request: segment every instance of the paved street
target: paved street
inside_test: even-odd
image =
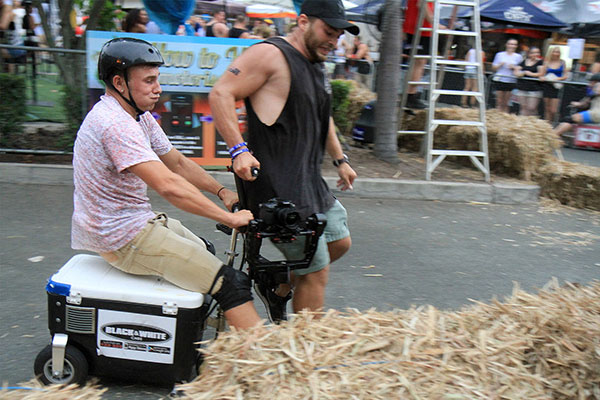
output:
[[[456,309],[469,304],[469,299],[486,301],[495,296],[501,298],[511,292],[514,281],[529,291],[542,286],[552,278],[583,283],[600,278],[600,213],[534,205],[513,206],[470,203],[342,198],[349,212],[354,245],[350,253],[333,266],[327,297],[327,306],[339,309],[352,307],[364,310],[373,307],[383,310],[430,303],[442,309]],[[47,278],[74,254],[69,245],[72,186],[57,186],[0,184],[0,211],[3,217],[0,232],[0,349],[0,381],[13,385],[32,379],[33,359],[49,341],[44,285]],[[214,223],[178,211],[156,196],[152,196],[155,209],[165,211],[184,222],[193,232],[202,233],[214,241],[220,255],[227,245],[227,237],[214,231]],[[109,383],[111,389],[107,398],[160,398],[168,393],[166,389]],[[263,312],[262,304],[257,304],[259,311]]]
[[[600,151],[583,149],[563,148],[562,150],[565,160],[582,164],[590,166],[600,167]]]

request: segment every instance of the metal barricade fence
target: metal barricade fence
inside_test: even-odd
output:
[[[569,104],[573,101],[577,101],[583,98],[586,94],[586,90],[587,82],[584,82],[576,80],[565,80],[560,82],[560,88],[558,88],[558,109],[556,113],[555,120],[552,122],[556,123],[565,116],[569,114]],[[490,72],[488,72],[486,80],[486,99],[488,108],[493,108],[495,105],[495,96],[494,77],[504,77],[515,78],[515,75],[500,75]],[[523,77],[517,78],[517,82],[526,80],[540,82],[539,78]],[[539,115],[543,116],[543,102],[540,100],[539,109]],[[518,92],[518,89],[513,89],[513,93]],[[551,82],[546,82],[546,84],[551,84]],[[517,100],[512,100],[518,103],[518,98]]]
[[[568,106],[573,101],[577,101],[585,96],[585,88],[588,83],[577,80],[566,80],[561,82],[562,86],[559,90],[558,96],[559,100],[558,112],[556,114],[556,121],[569,114]],[[463,68],[445,67],[444,79],[441,88],[451,90],[463,90],[465,83],[464,75],[467,73]],[[495,89],[493,80],[494,76],[505,76],[503,75],[498,75],[492,72],[485,72],[485,88],[486,108],[495,108]],[[440,96],[441,103],[449,105],[460,105],[461,98],[457,96]],[[425,68],[424,76],[420,79],[424,82],[421,90],[426,93],[428,89],[428,74],[431,73],[429,64]],[[408,68],[408,64],[402,64],[401,77],[401,82],[404,78]],[[522,80],[539,81],[539,78],[524,77],[520,77],[516,80]],[[543,101],[540,101],[539,117],[543,116]],[[513,102],[518,103],[518,97],[513,95]],[[512,75],[507,77],[516,78]],[[514,95],[517,92],[513,91]]]
[[[24,76],[29,77],[26,81],[27,112],[38,119],[47,120],[57,119],[55,122],[65,122],[66,115],[61,115],[56,110],[57,105],[61,105],[61,86],[65,85],[64,78],[59,68],[54,62],[53,54],[73,55],[76,65],[73,70],[82,75],[80,80],[81,84],[81,114],[83,118],[87,112],[86,67],[85,50],[26,46],[19,46],[0,44],[0,72],[8,72],[13,69],[19,75],[23,69]],[[25,51],[25,55],[12,56],[8,50],[20,50]],[[42,110],[47,107],[48,113]]]

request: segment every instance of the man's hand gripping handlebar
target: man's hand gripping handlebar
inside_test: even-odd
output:
[[[245,152],[236,157],[233,163],[233,170],[237,176],[244,180],[249,181],[253,181],[257,178],[260,165],[259,161],[249,152]]]
[[[254,217],[252,213],[248,210],[242,210],[239,202],[233,205],[231,210],[234,218],[233,222],[229,224],[220,223],[216,225],[217,229],[229,235],[233,234],[232,233],[233,229],[237,229],[239,231],[244,231],[244,229]],[[250,170],[251,175],[255,180],[259,173],[259,168],[253,166]]]

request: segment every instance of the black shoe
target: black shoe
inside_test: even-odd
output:
[[[409,94],[407,98],[406,106],[407,108],[416,109],[423,109],[427,108],[427,106],[424,102],[419,99],[417,94]]]
[[[292,291],[287,296],[283,297],[279,296],[271,289],[264,287],[258,283],[254,283],[255,292],[264,304],[269,318],[273,323],[277,324],[281,321],[287,320],[287,303],[292,297]]]

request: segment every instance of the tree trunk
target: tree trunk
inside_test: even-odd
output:
[[[75,135],[84,117],[86,104],[84,97],[86,89],[86,58],[84,54],[51,52],[51,55],[60,72],[64,84],[63,95],[63,103],[66,113],[68,130],[64,136],[64,143],[67,148],[72,146]],[[62,38],[62,48],[67,49],[85,50],[85,36],[77,37],[70,21],[74,0],[58,0],[58,13],[60,20],[60,34]],[[42,6],[41,0],[34,0],[33,4],[38,10],[46,38],[46,42],[50,48],[57,48],[57,43],[50,25],[48,16]],[[96,26],[102,10],[106,4],[106,0],[93,0],[87,25],[91,30]]]
[[[398,109],[397,109],[399,86],[401,55],[401,0],[387,0],[385,4],[385,11],[383,15],[383,34],[380,52],[380,61],[377,73],[377,103],[375,111],[375,118],[376,130],[374,152],[375,156],[385,161],[395,163],[399,162],[397,151]]]

